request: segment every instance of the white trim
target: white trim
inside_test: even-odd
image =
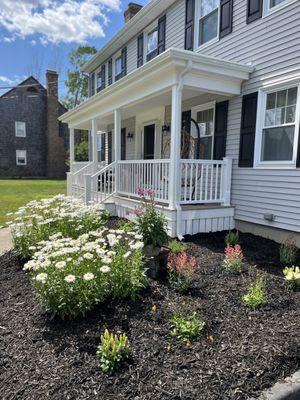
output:
[[[194,44],[195,42],[194,49],[195,51],[199,52],[213,44],[217,43],[220,39],[220,19],[221,11],[220,0],[219,0],[218,11],[218,18],[217,33],[216,37],[213,38],[207,42],[203,43],[204,44],[199,44],[199,25],[200,19],[205,17],[200,17],[200,2],[203,0],[199,0],[195,2],[195,18],[194,25],[195,23],[194,36]]]
[[[299,79],[297,83],[293,80],[288,83],[285,81],[280,84],[277,84],[272,87],[269,86],[259,89],[258,97],[256,129],[255,138],[254,164],[254,168],[261,169],[296,169],[299,135],[299,124],[298,122],[300,118],[300,84]],[[289,89],[290,88],[297,87],[298,90],[297,95],[297,100],[295,116],[295,123],[291,124],[283,124],[279,126],[295,126],[293,149],[293,156],[291,161],[261,161],[262,139],[262,133],[263,133],[266,105],[267,94],[281,90]]]
[[[272,0],[264,0],[263,3],[263,18],[265,18],[274,13],[283,9],[289,5],[299,0],[286,0],[276,6],[272,7],[270,7],[270,1]]]
[[[27,164],[27,151],[25,150],[16,150],[16,165],[21,166],[26,166]],[[20,163],[18,159],[20,158],[24,158],[25,162],[24,163]],[[19,154],[21,151],[24,155],[24,157],[20,156]]]
[[[15,121],[15,137],[22,138],[26,138],[26,122],[19,121]],[[23,133],[22,134],[18,134],[18,130],[20,129],[20,125],[23,129]],[[19,124],[19,129],[18,127]]]

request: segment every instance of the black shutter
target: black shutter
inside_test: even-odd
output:
[[[122,77],[126,76],[127,74],[127,47],[124,47],[121,52],[122,64]]]
[[[107,137],[108,154],[108,164],[111,164],[112,162],[112,132],[108,132]]]
[[[106,86],[106,75],[105,70],[106,72],[105,64],[103,64],[101,68],[101,78],[102,84],[101,89],[103,90]]]
[[[185,29],[185,49],[193,51],[194,49],[194,29],[195,9],[195,0],[186,0],[186,8]]]
[[[90,76],[90,83],[89,87],[90,91],[90,96],[93,96],[95,93],[95,73],[92,73]]]
[[[112,65],[112,60],[111,58],[108,62],[108,85],[111,85],[113,83],[113,79],[112,74],[113,76]]]
[[[257,106],[258,92],[256,92],[251,94],[243,96],[242,110],[241,123],[240,142],[239,163],[239,167],[253,167],[254,155],[254,149],[256,128]]]
[[[158,21],[158,54],[164,53],[165,49],[166,29],[166,15],[163,15]]]
[[[144,59],[144,35],[142,32],[142,34],[138,36],[137,41],[137,68],[141,67],[143,65]]]
[[[215,119],[214,145],[214,154],[213,158],[216,160],[222,160],[224,156],[225,158],[226,152],[227,126],[228,116],[228,101],[224,101],[216,104]]]
[[[263,0],[247,0],[247,24],[248,24],[258,19],[262,18],[263,2]]]
[[[121,160],[126,160],[126,128],[122,128],[121,131]]]
[[[233,11],[233,0],[221,0],[220,3],[221,14],[220,17],[220,32],[219,34],[220,38],[224,37],[232,32]]]

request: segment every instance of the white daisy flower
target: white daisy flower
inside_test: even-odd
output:
[[[84,258],[88,260],[92,260],[94,257],[92,253],[86,253],[83,255],[83,259]]]
[[[60,261],[56,263],[55,266],[57,269],[61,270],[65,268],[66,266],[66,262],[64,261]]]
[[[76,278],[74,275],[69,275],[64,278],[64,279],[67,283],[71,283],[75,282]]]
[[[44,284],[45,283],[48,276],[46,273],[40,273],[42,274],[38,274],[35,278],[35,280]]]
[[[106,266],[104,266],[100,268],[100,270],[102,273],[106,273],[110,272],[110,267]]]
[[[83,279],[86,281],[90,281],[94,279],[94,274],[89,272],[89,273],[84,274]]]

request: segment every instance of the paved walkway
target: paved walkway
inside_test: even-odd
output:
[[[9,228],[4,228],[0,229],[0,255],[12,249],[13,245],[12,244],[12,239],[11,235],[10,230]]]

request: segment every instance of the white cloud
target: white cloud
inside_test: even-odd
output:
[[[121,4],[121,0],[16,0],[0,0],[0,24],[11,36],[6,35],[4,39],[7,43],[17,37],[24,38],[37,34],[43,44],[50,43],[78,43],[82,44],[87,42],[89,38],[105,37],[103,27],[109,22],[108,13],[111,11],[120,11]]]
[[[19,83],[25,79],[25,76],[21,76],[15,75],[14,77],[10,78],[6,76],[0,76],[0,91],[1,89],[1,84],[5,86],[10,86],[19,84]]]
[[[0,82],[10,84],[12,84],[14,81],[9,78],[4,76],[0,76]]]

